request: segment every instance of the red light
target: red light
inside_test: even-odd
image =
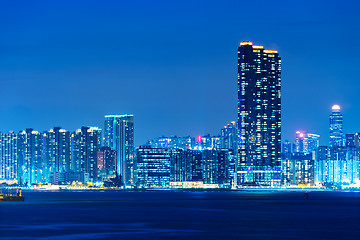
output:
[[[199,144],[200,143],[202,139],[202,138],[199,134],[198,139]]]

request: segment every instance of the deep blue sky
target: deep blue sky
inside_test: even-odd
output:
[[[30,127],[40,130],[46,130],[59,125],[71,131],[84,125],[95,125],[103,128],[104,114],[135,114],[135,140],[137,145],[144,143],[147,139],[162,135],[180,135],[217,134],[222,126],[237,118],[237,47],[240,41],[249,40],[268,49],[278,49],[283,61],[282,78],[283,139],[293,139],[295,131],[299,129],[322,135],[322,144],[328,144],[328,117],[332,103],[341,104],[344,117],[344,127],[346,132],[360,131],[359,64],[360,18],[358,1],[285,1],[48,1],[1,1],[0,13],[0,131],[19,130]]]

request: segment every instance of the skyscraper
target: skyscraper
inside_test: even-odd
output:
[[[244,182],[250,181],[256,184],[263,184],[261,177],[265,174],[254,174],[252,178],[248,176],[247,180],[240,174],[246,171],[251,171],[256,168],[256,172],[263,171],[267,171],[273,167],[279,167],[281,164],[281,59],[277,51],[273,50],[265,50],[263,46],[256,46],[251,42],[240,42],[238,50],[238,128],[239,150],[239,163],[240,177],[238,184]]]
[[[117,157],[116,170],[119,175],[121,175],[124,185],[128,186],[133,184],[134,174],[134,124],[133,115],[105,115],[104,138],[104,145],[109,147],[117,152]]]
[[[97,177],[97,152],[99,139],[98,135],[98,131],[95,131],[91,128],[87,127],[83,127],[75,131],[72,135],[72,170],[76,172],[80,172],[89,173],[89,181],[95,181]]]
[[[44,133],[43,138],[44,136],[44,141],[45,147],[44,145],[45,152],[44,152],[47,165],[47,170],[46,174],[48,177],[51,172],[64,172],[70,170],[70,162],[71,154],[70,145],[71,147],[70,138],[70,132],[65,130],[60,127],[55,127]]]
[[[20,132],[18,136],[18,154],[20,170],[19,173],[19,179],[23,183],[27,183],[31,184],[36,183],[45,182],[44,168],[46,170],[46,163],[43,159],[43,135],[37,131],[35,131],[32,129],[27,129]]]
[[[18,139],[18,135],[13,132],[8,132],[10,133],[0,133],[0,179],[13,180],[17,179],[18,177],[18,166],[19,168],[18,159],[18,151],[17,147]]]
[[[343,123],[343,116],[340,112],[340,108],[341,109],[339,105],[333,105],[332,108],[332,112],[329,117],[330,122],[329,120],[330,138],[330,145],[331,147],[340,146],[344,146],[344,142]]]

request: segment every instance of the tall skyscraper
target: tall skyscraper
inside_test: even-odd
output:
[[[27,129],[20,132],[18,136],[18,155],[20,168],[19,175],[19,179],[22,183],[26,183],[31,184],[36,183],[45,182],[45,178],[44,169],[46,169],[46,163],[43,159],[43,135],[37,131],[35,131],[32,129]]]
[[[70,139],[70,132],[60,127],[55,127],[44,133],[43,138],[44,136],[44,145],[45,143],[44,150],[45,157],[47,164],[47,173],[48,177],[51,172],[62,172],[69,171],[70,169],[71,150],[70,148],[71,144]]]
[[[344,146],[344,142],[343,123],[343,116],[340,112],[340,108],[341,109],[339,105],[333,105],[332,108],[332,112],[330,115],[329,119],[330,127],[329,125],[330,131],[330,146],[333,147],[340,146]]]
[[[119,175],[121,175],[123,181],[126,186],[132,185],[134,178],[134,122],[133,115],[105,115],[104,138],[104,146],[108,146],[112,149],[117,151],[117,157],[116,170]]]
[[[19,166],[18,161],[18,147],[17,149],[18,143],[18,135],[13,132],[8,132],[10,133],[0,133],[0,179],[13,180],[17,179],[18,177]]]
[[[257,172],[274,167],[280,167],[281,163],[281,59],[277,51],[273,50],[265,50],[263,46],[258,46],[246,41],[240,43],[238,50],[238,123],[239,155],[239,163],[240,173],[245,171],[241,169],[248,169],[247,172],[255,168]],[[254,174],[253,178],[246,178],[240,177],[238,184],[248,180],[263,185],[262,180],[257,178],[263,174]]]
[[[97,152],[99,139],[98,132],[93,130],[92,128],[87,127],[83,127],[75,131],[72,135],[72,170],[76,172],[80,172],[89,173],[89,181],[95,181],[97,177]]]

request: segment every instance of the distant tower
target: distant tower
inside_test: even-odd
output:
[[[297,131],[296,134],[296,136],[294,148],[294,152],[303,153],[304,151],[304,140],[305,134],[303,132]]]
[[[329,119],[330,127],[329,125],[330,131],[330,146],[334,147],[337,146],[344,146],[344,142],[343,123],[343,116],[340,112],[340,106],[338,105],[333,105],[332,108],[332,112],[330,115]]]

